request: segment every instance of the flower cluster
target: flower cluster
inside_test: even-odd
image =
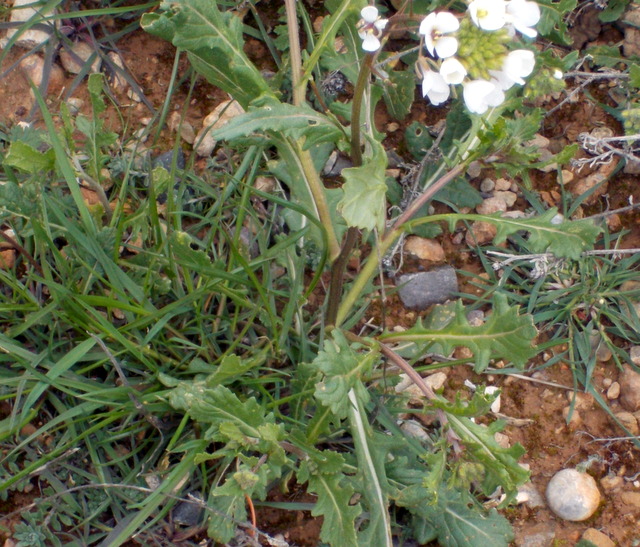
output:
[[[525,36],[532,38],[538,35],[534,27],[540,18],[540,10],[536,2],[525,0],[472,0],[468,7],[469,18],[461,22],[450,12],[431,13],[421,23],[419,32],[423,37],[425,47],[433,59],[428,59],[421,55],[416,68],[422,83],[423,96],[428,97],[432,104],[439,105],[449,98],[452,85],[462,84],[465,104],[471,112],[482,114],[492,107],[500,105],[504,100],[506,91],[514,85],[523,85],[525,77],[532,73],[535,63],[534,52],[523,49],[509,50],[507,45],[518,32]]]
[[[540,18],[540,8],[534,0],[471,0],[468,6],[468,17],[460,17],[446,11],[432,12],[420,24],[419,31],[429,57],[421,53],[416,64],[416,71],[422,82],[422,92],[435,106],[447,101],[451,94],[451,86],[462,85],[464,102],[471,112],[482,114],[492,107],[500,105],[505,100],[505,92],[513,86],[525,84],[524,78],[531,74],[535,65],[534,51],[509,47],[517,33],[530,38],[537,36],[535,26]],[[375,53],[381,46],[380,38],[389,21],[380,17],[377,9],[373,5],[362,9],[358,29],[364,51]]]

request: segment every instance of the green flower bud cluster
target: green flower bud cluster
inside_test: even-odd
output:
[[[626,135],[632,135],[640,133],[640,105],[634,105],[634,107],[622,111],[621,114]]]
[[[506,30],[502,29],[492,32],[485,31],[477,27],[469,19],[461,21],[457,36],[459,43],[457,56],[466,69],[472,79],[483,79],[490,80],[489,70],[501,70],[503,62],[508,52],[506,45],[511,39]]]
[[[524,90],[524,97],[528,99],[533,99],[541,96],[559,92],[566,88],[566,84],[563,78],[558,78],[554,76],[554,68],[544,68],[538,71],[527,83]]]

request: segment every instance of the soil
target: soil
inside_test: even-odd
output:
[[[622,433],[599,406],[593,402],[580,412],[581,424],[567,423],[562,411],[570,404],[566,396],[573,396],[572,370],[562,362],[541,370],[533,381],[495,374],[491,377],[474,375],[470,368],[459,366],[448,370],[447,395],[463,388],[465,378],[477,383],[492,382],[502,388],[502,413],[511,418],[527,420],[523,425],[508,425],[505,432],[511,443],[521,443],[527,451],[522,461],[530,466],[533,485],[542,495],[551,476],[561,469],[591,460],[589,471],[599,482],[604,501],[595,515],[585,522],[567,522],[555,517],[545,506],[532,508],[523,503],[504,512],[514,526],[518,545],[537,532],[553,531],[558,545],[574,545],[587,528],[598,528],[623,547],[637,537],[640,524],[640,508],[625,505],[618,496],[622,490],[640,492],[640,485],[634,478],[640,471],[638,449],[630,442],[620,439]],[[107,125],[114,131],[130,135],[144,125],[144,121],[163,107],[176,53],[172,46],[141,31],[136,31],[117,44],[127,69],[144,92],[148,105],[131,99],[124,93],[115,93],[113,99],[118,106],[109,105]],[[574,142],[578,134],[590,131],[597,126],[608,126],[617,134],[622,133],[619,123],[596,104],[580,95],[577,102],[567,103],[544,120],[542,134],[551,140],[550,149],[555,152]],[[281,534],[293,545],[317,545],[321,521],[306,511],[287,512],[271,507],[257,507],[257,525],[272,535]],[[0,121],[8,127],[21,121],[42,123],[28,85],[19,70],[14,70],[0,80]],[[200,79],[190,92],[188,80],[179,86],[171,101],[171,110],[181,111],[187,102],[186,118],[197,131],[206,115],[227,96]],[[606,193],[581,210],[586,216],[621,207],[640,200],[640,187],[637,176],[618,173]],[[448,263],[475,273],[483,272],[481,264],[465,245],[452,243],[453,234],[445,232],[440,238],[446,251]],[[443,112],[418,100],[411,113],[388,138],[386,145],[394,148],[405,127],[415,120],[433,125]],[[543,202],[559,206],[561,197],[555,172],[531,171],[532,184]],[[46,97],[52,113],[70,95],[84,100],[82,111],[89,115],[89,98],[84,83],[73,89],[73,77],[67,74],[61,86]],[[392,295],[385,304],[386,327],[410,326],[419,315],[408,310]],[[617,228],[630,231],[622,240],[622,247],[632,248],[640,245],[639,211],[619,214]],[[605,379],[617,380],[618,371],[614,362],[598,363],[593,376],[595,387],[605,396]],[[293,490],[289,494],[273,491],[269,501],[294,501],[312,503],[312,497]],[[617,35],[605,36],[612,29],[588,27],[584,41],[615,40]],[[169,150],[175,137],[165,127],[154,145],[156,153]],[[587,91],[606,104],[610,88],[609,82],[592,84]],[[2,505],[2,511],[9,511],[31,501],[29,497],[18,494]],[[621,478],[619,489],[605,490],[600,481],[609,474]],[[430,268],[429,263],[407,257],[403,271]],[[259,42],[250,41],[247,47],[251,57],[263,58],[267,55]],[[382,131],[391,121],[382,105],[375,118]],[[1,68],[5,70],[23,54],[16,49],[9,54]],[[578,180],[587,177],[595,169],[586,167],[575,175]],[[184,55],[179,64],[178,75],[185,75],[188,66]],[[486,170],[472,183],[477,186],[490,173]],[[381,318],[380,305],[371,307],[371,314]],[[542,362],[536,359],[527,369],[537,369]],[[559,100],[551,100],[544,108],[552,108]],[[561,389],[542,382],[549,382],[565,386]],[[616,412],[618,403],[613,401],[610,408]],[[184,144],[185,153],[191,154],[190,147]],[[476,290],[470,286],[465,291]]]

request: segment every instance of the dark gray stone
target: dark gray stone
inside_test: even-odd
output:
[[[153,168],[158,167],[164,167],[167,171],[171,171],[172,164],[175,151],[171,150],[161,154],[153,160],[152,164]],[[177,169],[184,169],[186,164],[183,150],[179,148],[177,153],[176,164]]]
[[[405,307],[416,310],[423,310],[434,304],[443,303],[450,299],[454,294],[458,292],[458,285],[455,268],[449,266],[426,272],[401,275],[396,281],[399,291],[399,295],[402,302]]]
[[[188,501],[183,501],[177,504],[172,511],[173,522],[185,526],[194,526],[199,524],[204,510],[203,505],[198,503],[198,501],[203,502],[202,497],[197,493],[192,493],[192,495],[197,501],[190,502]]]

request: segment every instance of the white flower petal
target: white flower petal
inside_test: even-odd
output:
[[[367,23],[374,23],[378,18],[379,13],[377,8],[373,6],[365,6],[361,11],[361,18]]]
[[[419,29],[419,33],[423,35],[430,35],[432,30],[435,25],[436,13],[432,12],[426,17],[422,20]]]
[[[553,74],[553,76],[554,78],[559,80],[563,79],[563,72],[558,69],[556,69]]]
[[[435,46],[435,51],[439,57],[444,59],[453,56],[457,52],[458,46],[458,41],[455,37],[443,36],[436,41]]]
[[[363,50],[369,52],[374,52],[381,48],[381,43],[379,39],[371,34],[367,34],[363,40],[362,46]]]
[[[436,15],[436,25],[438,30],[442,33],[449,33],[457,31],[459,28],[460,24],[458,20],[452,13],[448,12],[438,12]]]
[[[374,23],[375,28],[381,31],[385,29],[387,25],[388,21],[388,19],[383,19],[381,18],[377,20]]]
[[[437,55],[442,58],[448,57],[454,54],[457,50],[458,44],[457,40],[453,37],[443,35],[459,30],[459,21],[454,15],[448,12],[430,13],[420,24],[419,33],[424,35],[425,46],[431,55]]]
[[[530,75],[535,65],[535,57],[532,51],[526,50],[515,50],[508,54],[503,63],[502,72],[504,72],[509,79],[523,86],[525,82],[523,78]]]
[[[450,57],[444,60],[440,68],[440,74],[446,83],[456,85],[462,83],[467,72],[461,62],[452,57]]]
[[[528,27],[532,27],[539,22],[541,15],[540,9],[537,3],[535,2],[524,0],[512,0],[507,3],[506,12],[512,17],[518,20],[521,25]]]
[[[441,75],[433,71],[429,70],[423,74],[422,90],[423,96],[428,97],[431,103],[435,106],[443,103],[449,98],[450,92],[449,86]]]
[[[472,19],[476,25],[484,30],[493,31],[502,28],[506,22],[506,4],[504,0],[473,0],[469,5],[468,9]]]
[[[465,84],[463,88],[463,98],[468,109],[473,113],[482,114],[486,112],[490,106],[492,107],[497,106],[504,101],[504,95],[497,81],[490,82],[485,80],[474,80]]]

